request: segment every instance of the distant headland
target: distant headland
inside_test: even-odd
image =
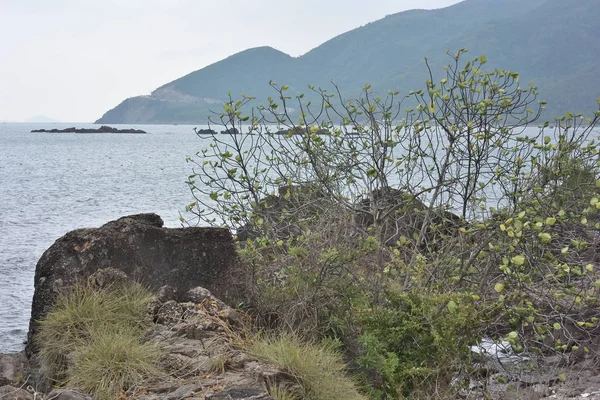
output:
[[[77,128],[73,127],[64,129],[52,129],[48,130],[44,129],[37,129],[30,131],[33,133],[41,132],[52,133],[116,133],[139,134],[146,134],[147,132],[143,130],[137,129],[119,129],[104,125],[99,128]]]

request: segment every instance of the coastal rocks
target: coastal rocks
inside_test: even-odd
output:
[[[18,388],[11,386],[6,385],[0,387],[0,399],[5,400],[34,400],[33,394],[22,388]]]
[[[51,130],[42,129],[32,130],[31,133],[80,133],[78,134],[87,133],[115,133],[138,134],[145,134],[148,132],[138,129],[119,129],[108,126],[103,125],[99,128],[78,128],[72,127],[64,129],[49,129]]]
[[[220,132],[221,134],[236,135],[240,134],[239,130],[236,128],[230,128],[223,130]]]
[[[204,287],[226,302],[235,302],[242,299],[247,280],[243,271],[239,266],[232,235],[227,229],[194,227],[174,229],[163,228],[163,220],[157,214],[141,214],[121,218],[106,224],[99,228],[79,229],[68,233],[53,244],[42,256],[37,264],[34,283],[35,287],[26,353],[30,358],[36,351],[33,339],[38,327],[37,321],[44,317],[51,308],[57,294],[63,289],[89,279],[101,287],[123,278],[123,274],[156,290],[166,285],[171,288],[164,295],[178,301],[185,300],[189,290],[198,286]]]
[[[189,398],[223,400],[273,400],[268,393],[267,386],[270,377],[277,375],[277,371],[271,367],[262,364],[236,346],[236,341],[243,337],[247,322],[241,314],[226,305],[215,297],[206,288],[196,287],[189,291],[188,296],[194,300],[177,303],[174,299],[155,303],[151,312],[156,323],[147,336],[151,342],[156,342],[163,349],[164,355],[160,361],[160,367],[168,375],[155,382],[149,382],[138,390],[142,395],[130,395],[130,399],[148,400]]]
[[[54,389],[47,395],[46,399],[59,400],[95,400],[91,396],[75,388],[68,388],[64,389]]]
[[[23,351],[19,353],[11,354],[0,354],[0,386],[7,385],[12,385],[19,384],[24,378],[27,360]]]
[[[217,133],[215,130],[211,129],[200,129],[194,128],[194,132],[198,135],[200,136],[204,135],[211,136],[218,134]]]

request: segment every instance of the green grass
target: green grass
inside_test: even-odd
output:
[[[293,395],[287,390],[275,387],[271,389],[276,394],[275,398],[281,400],[296,398],[306,400],[331,400],[342,399],[351,400],[366,399],[358,391],[355,384],[346,373],[346,366],[340,354],[330,345],[320,345],[305,343],[293,336],[286,335],[274,338],[259,338],[251,344],[249,351],[258,358],[276,366],[286,373],[294,377],[302,391]]]
[[[281,386],[274,382],[269,384],[269,394],[276,400],[302,400],[292,393],[291,390],[285,388],[285,387]]]
[[[102,289],[94,289],[87,286],[74,286],[70,292],[59,296],[52,311],[40,322],[40,330],[36,337],[36,342],[40,349],[40,363],[45,376],[56,384],[63,385],[77,386],[93,394],[98,398],[114,398],[115,394],[133,386],[146,376],[154,375],[158,372],[154,366],[159,356],[159,351],[155,346],[144,343],[143,336],[150,322],[147,316],[146,303],[152,298],[152,294],[141,285],[136,283]]]
[[[140,342],[138,335],[132,332],[114,332],[109,330],[100,332],[94,332],[90,343],[75,353],[74,362],[67,375],[67,386],[81,388],[93,395],[97,399],[113,399],[120,391],[133,388],[149,376],[158,376],[160,372],[155,365],[160,355],[159,348],[153,344]]]

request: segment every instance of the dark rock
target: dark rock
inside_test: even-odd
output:
[[[198,135],[205,135],[210,136],[215,135],[218,133],[212,129],[200,129],[194,128],[194,132]]]
[[[129,277],[123,271],[113,268],[104,268],[97,271],[91,275],[88,279],[88,283],[91,287],[101,289],[122,285],[130,281]]]
[[[196,287],[189,290],[186,294],[183,300],[191,302],[196,304],[200,304],[205,301],[219,301],[210,291],[202,287]]]
[[[0,399],[5,400],[33,400],[34,398],[33,394],[24,389],[6,385],[1,387],[0,388]]]
[[[75,230],[58,239],[42,256],[37,265],[34,282],[35,288],[26,352],[29,358],[36,352],[34,338],[39,322],[52,307],[56,294],[78,282],[83,282],[100,269],[113,268],[120,270],[132,279],[146,285],[155,290],[166,285],[170,286],[175,290],[177,299],[183,298],[190,289],[200,286],[205,287],[225,302],[237,303],[243,298],[247,279],[239,265],[231,233],[226,229],[197,227],[174,229],[162,228],[163,220],[157,214],[142,214],[120,218],[99,228]]]
[[[237,240],[241,242],[264,235],[264,226],[269,226],[273,238],[285,240],[290,237],[302,235],[304,229],[299,221],[318,217],[323,211],[331,208],[335,203],[333,199],[324,192],[323,188],[318,185],[309,183],[301,185],[286,185],[278,188],[278,195],[269,195],[262,199],[255,208],[250,222],[238,228],[236,232]],[[258,226],[254,223],[258,218],[269,222]]]
[[[49,130],[43,129],[32,130],[31,133],[41,133],[39,132],[48,133],[117,133],[140,134],[146,134],[147,132],[137,129],[119,129],[108,126],[103,125],[99,128],[78,128],[72,127],[64,129],[53,129]]]
[[[203,385],[198,383],[194,384],[189,384],[178,387],[176,390],[164,396],[164,400],[177,400],[189,398],[189,397],[194,395],[197,392],[201,392]]]
[[[238,129],[236,128],[230,128],[225,130],[224,130],[219,133],[223,134],[234,135],[238,135],[240,133]]]
[[[174,300],[171,300],[164,303],[158,310],[154,320],[158,323],[166,325],[173,324],[178,322],[183,318],[184,310],[181,305]]]
[[[47,395],[46,399],[59,400],[93,400],[93,398],[89,395],[76,388],[67,388],[65,389],[54,389]]]
[[[356,205],[356,215],[355,222],[364,229],[376,224],[382,228],[381,234],[387,245],[393,246],[401,236],[411,238],[419,234],[429,208],[416,197],[401,190],[389,187],[383,187],[372,192]],[[444,236],[456,236],[459,228],[465,225],[461,218],[448,211],[436,209],[430,209],[430,223],[426,232],[425,241],[429,246]],[[436,225],[436,229],[431,228]]]
[[[177,294],[176,290],[172,287],[168,285],[163,285],[165,286],[160,287],[157,292],[156,295],[156,300],[160,302],[160,303],[164,303],[171,300],[175,300],[177,298]]]
[[[26,358],[24,352],[12,354],[0,354],[0,386],[7,385],[16,385],[21,383],[24,378],[27,359]]]

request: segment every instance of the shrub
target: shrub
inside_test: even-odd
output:
[[[197,200],[188,207],[202,222],[227,226],[240,234],[243,259],[252,270],[256,290],[249,304],[265,327],[311,335],[316,340],[329,336],[341,339],[352,365],[369,378],[378,393],[399,397],[438,390],[469,365],[469,345],[482,336],[508,340],[516,351],[589,351],[582,345],[597,337],[600,324],[600,280],[596,274],[598,259],[593,250],[600,227],[600,150],[593,136],[600,112],[589,119],[569,113],[554,120],[554,133],[548,121],[535,130],[525,130],[539,119],[545,107],[534,84],[522,85],[518,72],[487,68],[485,55],[463,62],[464,49],[450,55],[450,63],[438,78],[425,61],[427,80],[423,88],[401,96],[397,91],[381,96],[366,85],[357,99],[345,99],[335,84],[333,92],[309,87],[319,102],[288,96],[288,87],[271,82],[275,95],[266,104],[246,109],[255,99],[245,96],[239,101],[230,98],[212,122],[244,134],[213,135],[209,147],[199,152],[188,182]],[[289,109],[299,110],[300,120],[293,120]]]
[[[381,398],[382,394],[389,398],[401,398],[418,392],[430,398],[439,397],[441,392],[452,392],[451,381],[461,372],[465,372],[472,363],[470,348],[478,339],[478,335],[484,322],[484,316],[478,311],[471,296],[448,293],[387,293],[385,305],[363,310],[360,324],[363,328],[363,332],[359,338],[363,353],[358,357],[357,363],[374,385],[372,392],[373,398]]]
[[[147,316],[146,304],[152,297],[151,293],[140,284],[128,284],[102,289],[98,289],[83,285],[76,285],[69,291],[58,296],[54,307],[40,323],[40,329],[36,337],[40,350],[39,356],[42,370],[47,378],[58,384],[75,384],[103,398],[110,398],[117,392],[128,388],[141,377],[155,373],[156,369],[150,366],[156,359],[157,349],[150,345],[143,343],[143,336],[150,322]]]
[[[295,398],[307,400],[364,399],[357,389],[355,384],[348,376],[346,372],[346,366],[337,350],[330,344],[324,344],[320,345],[304,343],[294,336],[290,335],[275,337],[265,337],[256,339],[250,346],[249,351],[257,357],[276,366],[289,375],[299,384],[300,393],[294,393]],[[290,392],[280,388],[274,390],[281,395],[290,398]]]

